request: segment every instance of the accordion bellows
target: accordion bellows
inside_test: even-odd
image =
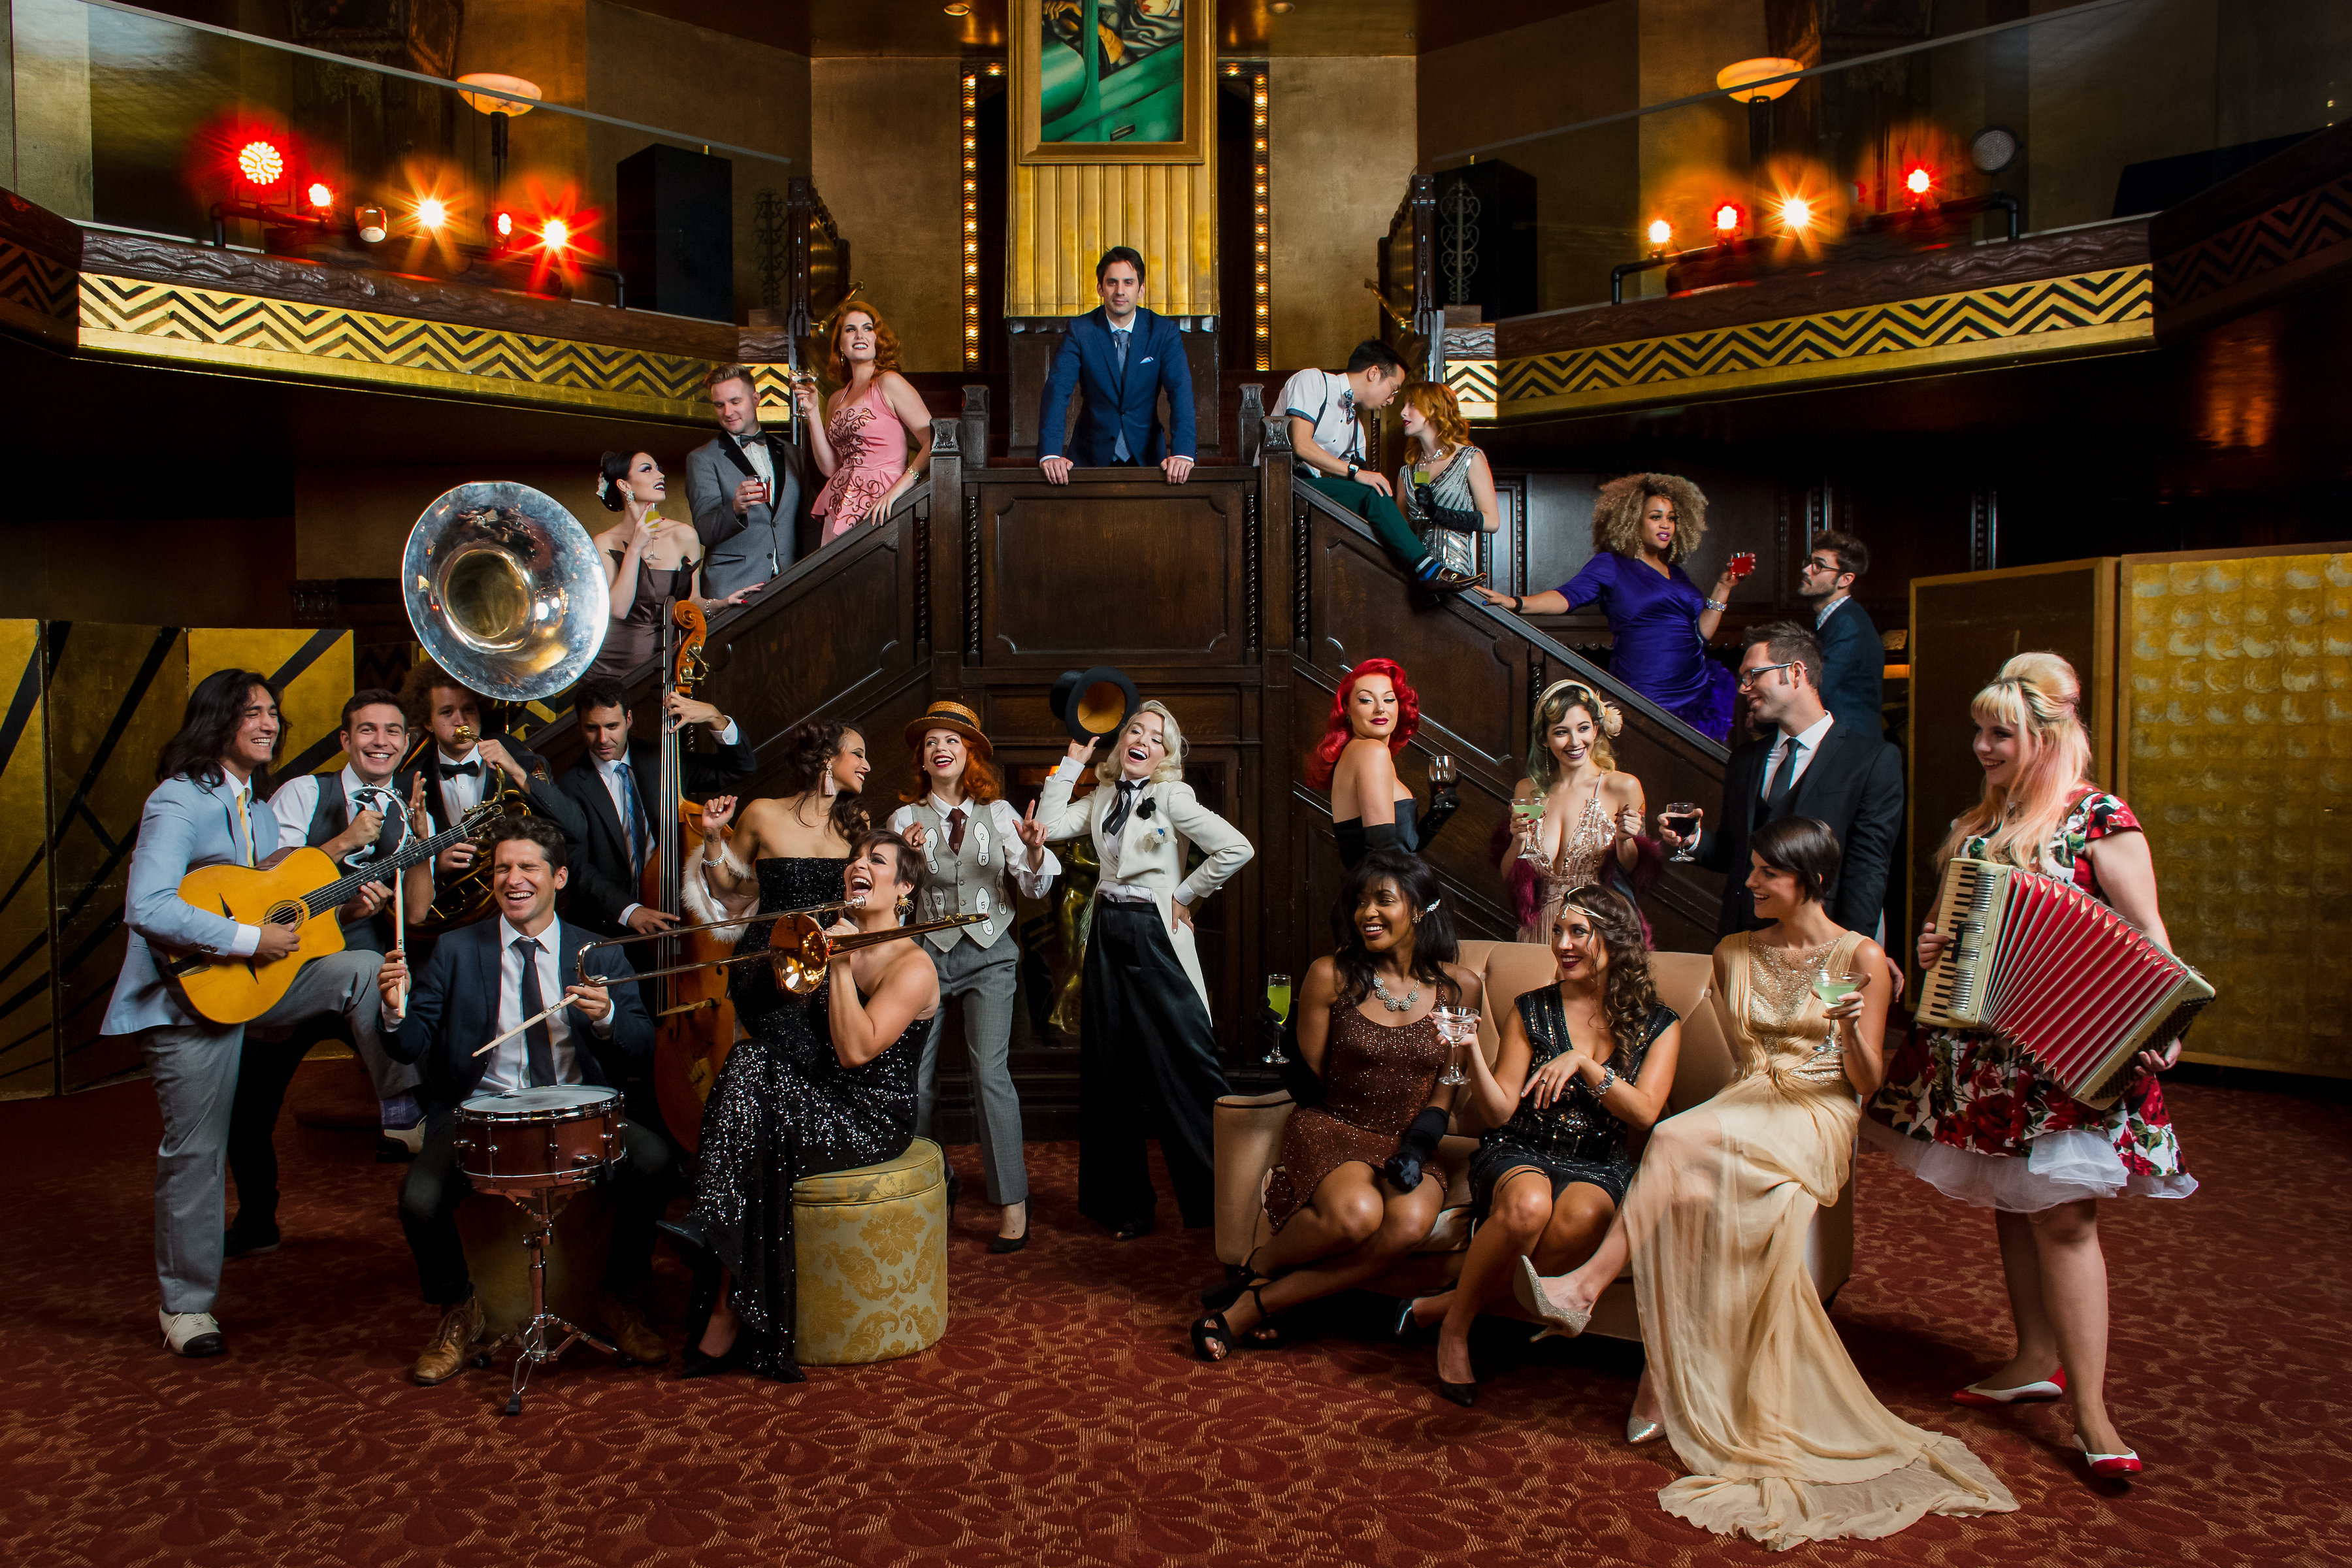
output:
[[[1952,941],[1926,977],[1917,1019],[1926,1025],[1990,1030],[2028,1052],[2072,1096],[2094,1106],[2111,1105],[2128,1083],[2135,1054],[2179,1038],[2216,994],[2201,976],[2100,900],[2067,881],[1987,860],[1954,858],[1945,867],[1932,928]]]

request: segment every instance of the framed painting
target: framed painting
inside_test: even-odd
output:
[[[1015,115],[1015,156],[1022,164],[1205,162],[1213,128],[1214,80],[1213,0],[1013,0],[1010,89]]]

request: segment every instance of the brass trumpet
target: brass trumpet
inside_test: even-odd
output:
[[[799,996],[813,994],[822,984],[831,959],[839,953],[882,944],[892,941],[982,922],[989,916],[971,912],[919,924],[835,936],[827,934],[818,921],[804,913],[789,917],[772,928],[769,952],[779,987]]]

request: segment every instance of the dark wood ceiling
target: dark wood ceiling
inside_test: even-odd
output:
[[[1003,52],[1009,0],[970,0],[963,16],[946,15],[946,0],[787,0],[782,4],[746,6],[738,0],[620,0],[634,8],[814,57],[928,57]],[[1274,13],[1267,0],[1216,0],[1218,52],[1263,56],[1412,56],[1588,7],[1602,0],[1489,0],[1475,6],[1454,0],[1294,0],[1288,13]]]

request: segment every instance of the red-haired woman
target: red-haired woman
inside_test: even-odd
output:
[[[840,387],[828,401],[825,417],[820,422],[814,386],[801,386],[794,392],[799,416],[807,422],[812,455],[827,481],[811,507],[813,514],[824,519],[824,542],[832,542],[861,521],[883,523],[895,501],[913,487],[929,460],[930,416],[919,395],[898,371],[899,341],[874,310],[856,305],[845,310],[835,326],[829,367]]]
[[[939,974],[942,1011],[923,1044],[918,1079],[916,1132],[929,1137],[937,1100],[938,1059],[948,1005],[961,999],[975,1097],[979,1141],[990,1202],[1000,1206],[1000,1230],[990,1250],[1008,1254],[1027,1245],[1027,1192],[1020,1104],[1007,1062],[1021,950],[1017,940],[1003,940],[1014,923],[1013,888],[1031,899],[1043,898],[1059,869],[1033,805],[1025,818],[1006,801],[992,762],[993,747],[971,707],[940,700],[904,728],[914,758],[916,781],[887,825],[925,858],[926,892],[913,921],[926,922],[968,913],[986,917],[980,924],[932,933],[924,939]]]
[[[1501,522],[1491,468],[1484,451],[1470,443],[1468,427],[1452,389],[1440,383],[1415,383],[1401,393],[1400,423],[1410,443],[1408,460],[1397,473],[1396,497],[1408,523],[1446,567],[1470,575],[1479,572],[1477,535],[1496,533]]]
[[[1421,841],[1415,826],[1416,798],[1398,776],[1393,761],[1416,732],[1420,722],[1419,701],[1402,665],[1387,658],[1370,658],[1349,670],[1339,685],[1325,734],[1307,765],[1308,782],[1330,794],[1334,830],[1344,868],[1351,871],[1374,848],[1395,848],[1416,853]]]
[[[1861,1127],[1865,1137],[1945,1194],[1994,1211],[2016,1334],[2016,1353],[2001,1367],[1951,1397],[1978,1409],[2062,1397],[2072,1405],[2076,1443],[2089,1469],[2102,1479],[2129,1476],[2144,1468],[2116,1426],[2103,1402],[2108,1326],[2106,1269],[2097,1230],[2096,1200],[2126,1196],[2184,1199],[2195,1191],[2155,1075],[2179,1059],[2178,1039],[2138,1053],[2137,1080],[2109,1107],[2077,1100],[2030,1056],[1993,1032],[1921,1027],[1894,1054]],[[1979,804],[1955,821],[1937,854],[1938,868],[1955,855],[2013,865],[2071,880],[2167,947],[2148,837],[2126,804],[2090,782],[2091,744],[2078,716],[2080,685],[2073,667],[2053,653],[2013,656],[1970,705],[1984,785]],[[1929,927],[1919,934],[1916,953],[1923,968],[1935,963],[1949,941]]]

